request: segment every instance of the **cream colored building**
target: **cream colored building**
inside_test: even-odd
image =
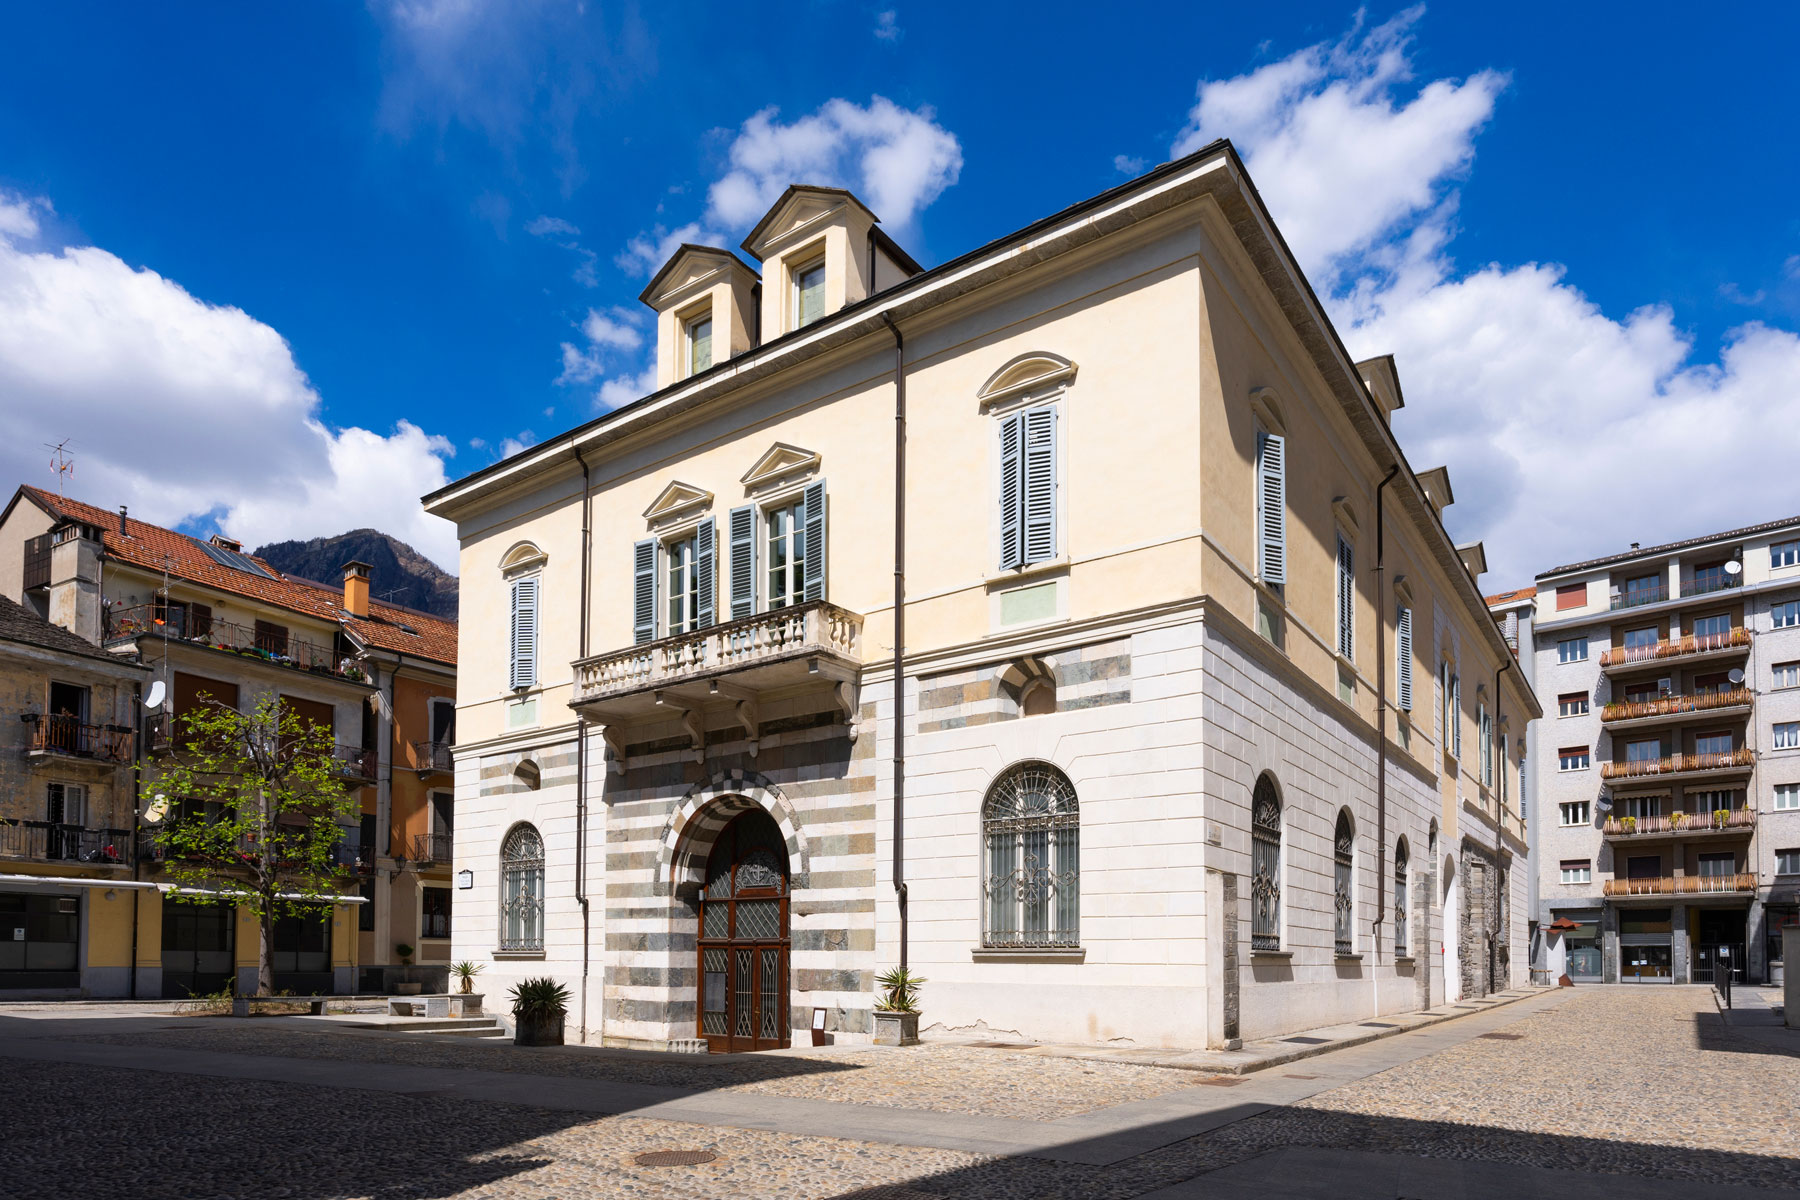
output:
[[[877,972],[902,962],[927,979],[924,1025],[1062,1040],[1210,1046],[1410,1009],[1524,980],[1523,829],[1506,785],[1536,706],[1476,588],[1480,546],[1454,547],[1440,523],[1448,476],[1410,470],[1387,424],[1402,398],[1392,359],[1350,362],[1230,148],[1222,142],[927,271],[895,246],[856,197],[834,188],[792,187],[736,254],[683,246],[643,294],[658,318],[658,392],[427,496],[427,508],[459,525],[463,614],[458,705],[455,956],[491,962],[486,989],[549,973],[576,992],[571,1034],[595,1042],[743,1049],[804,1041],[816,1017],[842,1041],[869,1037]]]

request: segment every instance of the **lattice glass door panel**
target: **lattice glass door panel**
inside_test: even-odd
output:
[[[777,947],[766,947],[761,950],[761,989],[759,995],[759,1036],[764,1040],[779,1041],[782,1035],[781,1012],[784,987],[784,973],[781,969],[782,950]]]
[[[728,1034],[727,1013],[727,978],[728,954],[727,950],[710,948],[702,951],[702,981],[701,1034],[712,1036],[722,1036]]]
[[[755,994],[753,975],[755,952],[751,948],[733,949],[735,985],[734,990],[734,1010],[731,1028],[733,1039],[749,1039],[753,1037],[753,1013]]]

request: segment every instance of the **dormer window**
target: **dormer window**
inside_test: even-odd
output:
[[[826,271],[825,262],[821,259],[794,272],[794,328],[801,328],[824,316]]]
[[[710,368],[713,363],[713,321],[710,312],[687,320],[684,333],[686,345],[687,375],[696,375]]]

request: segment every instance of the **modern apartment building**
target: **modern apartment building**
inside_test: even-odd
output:
[[[456,770],[457,957],[492,963],[486,986],[549,973],[575,992],[570,1035],[596,1042],[725,1050],[784,1045],[817,1025],[843,1041],[869,1038],[877,971],[903,963],[926,978],[926,1026],[1002,1028],[1044,1039],[1208,1046],[1403,1011],[1524,980],[1524,842],[1512,784],[1523,727],[1539,710],[1476,586],[1481,547],[1452,545],[1440,521],[1448,475],[1412,472],[1388,424],[1403,399],[1393,360],[1350,361],[1229,145],[1221,142],[929,270],[921,270],[847,191],[789,188],[735,253],[683,246],[643,292],[657,319],[658,392],[428,495],[425,506],[459,525],[463,614]]]
[[[130,867],[134,957],[129,974],[84,987],[94,994],[176,997],[255,985],[258,948],[253,926],[231,906],[164,902],[163,845],[156,835],[155,779],[180,713],[208,698],[247,710],[266,696],[332,730],[344,784],[360,793],[361,827],[344,831],[344,900],[310,918],[286,917],[275,928],[276,987],[314,994],[385,988],[403,942],[445,977],[449,960],[448,741],[454,694],[455,624],[371,599],[367,566],[348,563],[342,589],[285,576],[223,537],[203,540],[31,487],[20,487],[0,517],[0,587],[6,596],[134,675],[134,696],[107,704],[105,720],[118,727],[124,794],[87,837],[131,831],[121,848]],[[53,693],[37,712],[54,725],[64,703]],[[6,801],[30,811],[39,799],[17,794]],[[154,685],[161,685],[162,703],[145,709]],[[86,820],[100,821],[103,810],[90,803]]]
[[[1538,575],[1528,653],[1547,709],[1531,754],[1539,901],[1535,917],[1546,934],[1545,963],[1551,975],[1608,982],[1712,982],[1727,963],[1738,980],[1764,981],[1781,955],[1779,927],[1795,922],[1800,879],[1800,517],[1569,564]]]

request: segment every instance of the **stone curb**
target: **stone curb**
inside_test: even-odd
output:
[[[1181,1062],[1178,1057],[1162,1058],[1132,1057],[1042,1050],[1044,1057],[1064,1058],[1181,1070],[1207,1074],[1239,1076],[1291,1063],[1335,1051],[1362,1045],[1557,991],[1555,987],[1532,987],[1518,992],[1495,993],[1492,997],[1466,1002],[1477,1006],[1469,1011],[1434,1012],[1428,1010],[1418,1019],[1409,1019],[1413,1014],[1395,1014],[1396,1019],[1407,1021],[1390,1029],[1374,1030],[1312,1046],[1298,1046],[1246,1062],[1228,1064]],[[1302,1031],[1292,1036],[1306,1036]]]

